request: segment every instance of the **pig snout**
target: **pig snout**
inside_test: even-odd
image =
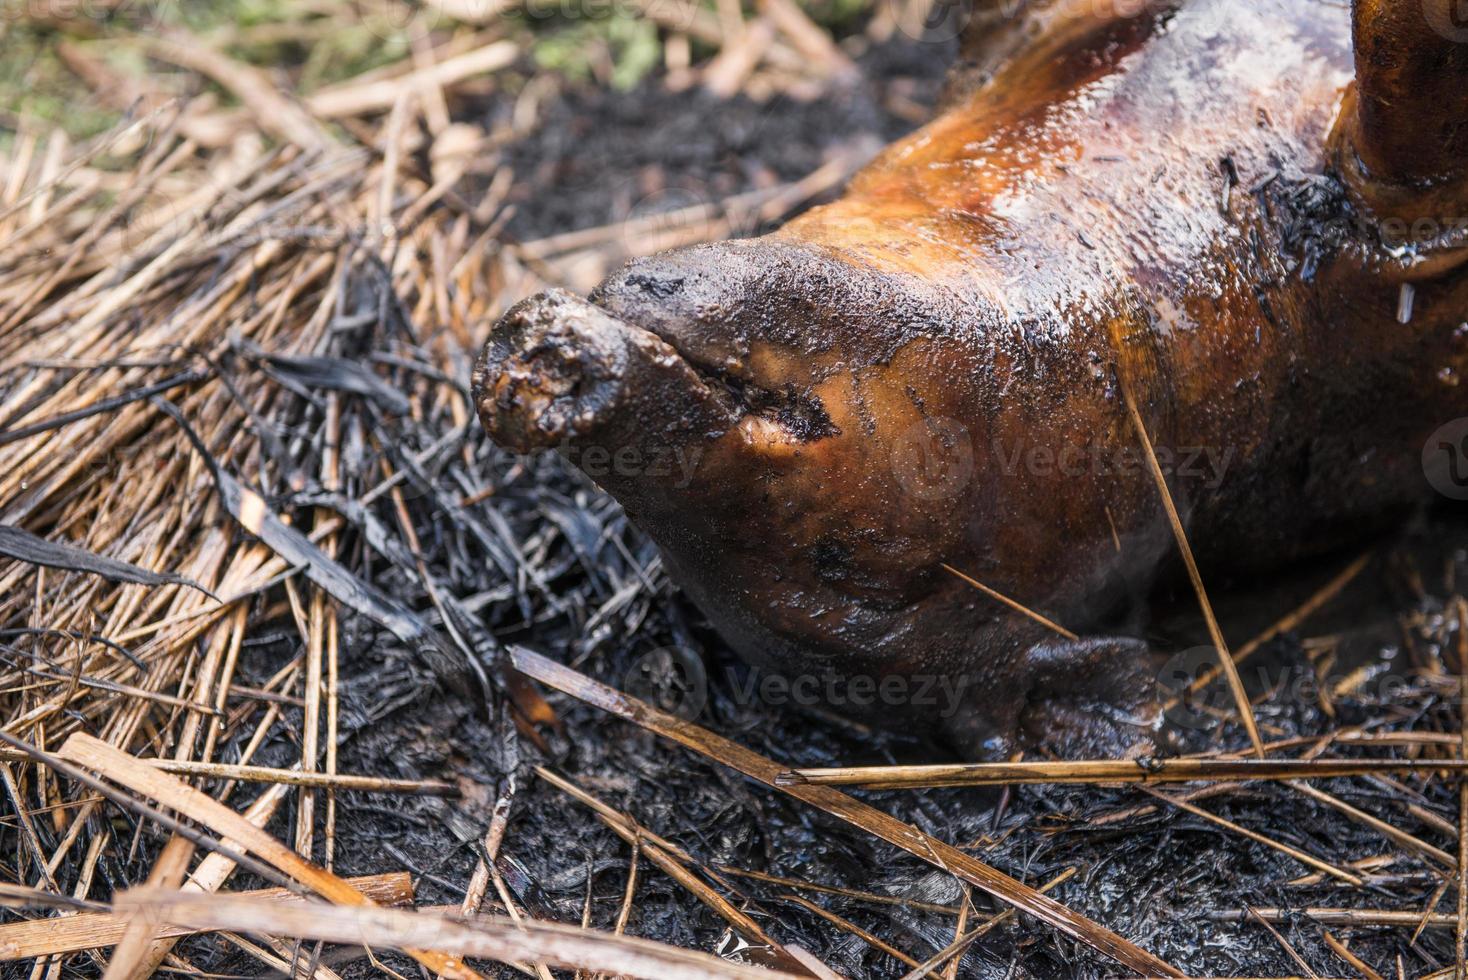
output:
[[[611,451],[658,449],[717,437],[737,420],[725,393],[705,380],[674,348],[648,331],[568,293],[553,289],[514,306],[497,324],[475,367],[473,383],[478,412],[489,435],[502,446],[518,453],[553,448],[599,446]]]

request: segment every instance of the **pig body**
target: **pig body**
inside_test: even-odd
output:
[[[1458,269],[1463,241],[1448,216],[1460,185],[1450,152],[1439,165],[1371,133],[1369,105],[1395,103],[1403,65],[1357,70],[1390,5],[1358,2],[1353,13],[1325,0],[1196,0],[1107,13],[1093,1],[1054,0],[979,10],[941,115],[867,165],[837,202],[810,211],[768,237],[698,247],[631,262],[584,300],[553,292],[516,307],[495,330],[475,375],[480,410],[491,436],[516,450],[593,445],[650,455],[673,447],[697,465],[667,477],[617,470],[597,477],[660,546],[671,574],[743,656],[781,674],[900,679],[872,702],[886,722],[940,728],[966,755],[994,757],[1036,740],[1069,755],[1135,750],[1157,723],[1154,652],[1117,625],[1177,549],[1136,425],[1145,426],[1204,570],[1264,568],[1343,543],[1418,504],[1430,490],[1421,462],[1430,435],[1468,409],[1468,279]],[[945,564],[1080,635],[1074,640],[970,587]],[[918,703],[916,691],[935,678],[964,693],[961,705]],[[1459,137],[1446,127],[1423,136],[1431,148]],[[1442,32],[1408,37],[1426,47]]]

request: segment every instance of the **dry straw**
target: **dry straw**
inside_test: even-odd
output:
[[[544,538],[519,539],[503,518],[465,381],[472,350],[508,304],[548,284],[585,288],[623,258],[771,222],[842,183],[862,155],[840,153],[805,178],[661,214],[520,243],[506,233],[517,179],[499,151],[536,125],[534,99],[520,101],[508,132],[452,121],[467,95],[492,91],[527,53],[490,4],[433,0],[426,9],[461,23],[425,36],[409,58],[303,96],[278,87],[276,76],[183,33],[129,39],[142,55],[207,80],[229,98],[118,73],[92,44],[63,40],[56,55],[124,119],[101,137],[73,145],[62,133],[23,123],[0,166],[0,755],[0,784],[22,880],[0,887],[0,900],[29,918],[0,925],[0,959],[33,959],[33,977],[57,977],[68,955],[111,977],[143,978],[162,968],[195,974],[176,941],[209,930],[269,970],[291,971],[296,939],[409,950],[428,971],[446,977],[478,976],[467,956],[546,978],[551,968],[652,977],[834,976],[831,969],[782,934],[743,886],[779,885],[779,900],[867,943],[918,977],[955,973],[968,946],[1023,913],[1146,976],[1180,975],[1169,963],[1049,895],[1078,870],[1034,886],[824,783],[902,788],[1016,783],[1204,783],[1088,816],[1092,828],[1175,810],[1289,855],[1319,871],[1281,888],[1329,876],[1358,907],[1248,908],[1213,913],[1244,928],[1306,920],[1323,929],[1453,930],[1460,958],[1468,931],[1468,789],[1461,789],[1457,824],[1421,805],[1417,788],[1463,770],[1462,731],[1364,732],[1265,743],[1237,665],[1332,602],[1371,562],[1363,555],[1231,657],[1138,405],[1125,385],[1127,408],[1200,604],[1253,759],[1228,752],[1149,763],[1021,761],[999,765],[793,771],[707,730],[669,717],[531,652],[507,657],[480,618],[472,593],[424,557],[431,540],[487,569],[523,608],[565,609],[544,565]],[[1004,903],[994,914],[706,863],[560,772],[535,770],[629,845],[629,876],[613,932],[535,920],[512,895],[496,860],[508,832],[514,782],[501,787],[460,905],[409,912],[414,892],[401,867],[347,879],[334,872],[341,810],[360,794],[457,795],[460,784],[340,770],[342,656],[350,640],[378,635],[419,657],[456,695],[483,701],[506,735],[545,745],[557,716],[527,675],[632,721],[902,849]],[[851,78],[850,57],[789,0],[764,0],[748,24],[738,4],[635,3],[685,55],[694,41],[714,51],[702,66],[669,58],[669,82],[749,94],[820,93]],[[1388,853],[1337,862],[1223,818],[1197,803],[1265,779],[1342,815]],[[664,874],[760,951],[760,969],[623,935],[645,874]],[[909,950],[809,896],[958,918],[952,942],[934,955]],[[1455,855],[1305,780],[1363,778],[1431,831],[1457,837]],[[1410,861],[1434,893],[1420,911],[1374,909],[1362,888],[1400,886]],[[264,634],[284,633],[295,650],[266,681],[242,683],[242,661]],[[143,851],[153,856],[132,890],[98,901],[105,870]],[[300,721],[297,759],[267,767],[256,759],[287,716]],[[873,37],[922,20],[929,3],[879,4]],[[1065,636],[1066,627],[952,568],[995,602]],[[1386,975],[1344,940],[1324,931],[1325,944],[1362,976]],[[1468,668],[1468,604],[1458,599],[1456,669]],[[238,869],[265,876],[279,888],[228,893]],[[1322,758],[1344,748],[1400,750],[1408,759]],[[288,810],[295,822],[283,835],[264,829]],[[1455,885],[1456,915],[1436,911]],[[497,899],[506,916],[479,914]]]

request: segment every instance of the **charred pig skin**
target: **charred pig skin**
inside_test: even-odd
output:
[[[1417,505],[1431,492],[1422,470],[1423,444],[1441,425],[1468,413],[1468,282],[1462,215],[1468,203],[1468,30],[1453,27],[1452,0],[1358,0],[1350,11],[1329,0],[1208,0],[1113,6],[1091,0],[1007,1],[976,10],[940,114],[861,170],[842,197],[764,237],[690,248],[632,261],[583,300],[555,290],[519,304],[498,323],[474,373],[477,405],[489,435],[506,448],[680,454],[690,468],[602,467],[594,477],[659,544],[671,574],[742,656],[781,673],[898,678],[905,693],[938,676],[963,693],[958,708],[877,700],[878,721],[940,728],[968,756],[997,757],[1038,740],[1068,755],[1135,750],[1157,724],[1154,651],[1109,623],[1171,563],[1176,545],[1126,403],[1130,397],[1168,470],[1169,486],[1204,568],[1261,569],[1337,546]],[[1080,634],[1070,641],[969,587],[946,564]]]

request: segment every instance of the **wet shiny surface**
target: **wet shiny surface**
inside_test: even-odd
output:
[[[1460,376],[1468,355],[1455,333],[1466,287],[1453,272],[1415,285],[1410,319],[1400,324],[1402,249],[1389,249],[1331,172],[1333,127],[1352,73],[1350,11],[1319,0],[1153,5],[1140,16],[1107,16],[1105,3],[1055,1],[1037,7],[1046,31],[928,126],[889,148],[854,180],[846,196],[763,239],[696,248],[631,263],[591,297],[605,312],[668,343],[701,380],[660,387],[657,439],[699,448],[700,465],[683,485],[630,473],[599,480],[658,541],[675,577],[746,656],[788,671],[963,675],[974,695],[966,717],[934,720],[910,708],[909,721],[939,723],[972,754],[1007,750],[1023,725],[1084,743],[1094,701],[1123,705],[1149,682],[1145,655],[1119,626],[1174,548],[1122,399],[1123,387],[1137,400],[1199,554],[1215,569],[1251,569],[1339,545],[1427,492],[1419,460],[1425,436],[1468,408]],[[1049,634],[944,573],[944,561],[1084,635],[1063,667],[1054,649],[1031,653]],[[693,388],[725,391],[736,421],[710,430]],[[611,418],[576,438],[613,444],[635,437]],[[518,410],[504,399],[481,409],[489,417]]]

